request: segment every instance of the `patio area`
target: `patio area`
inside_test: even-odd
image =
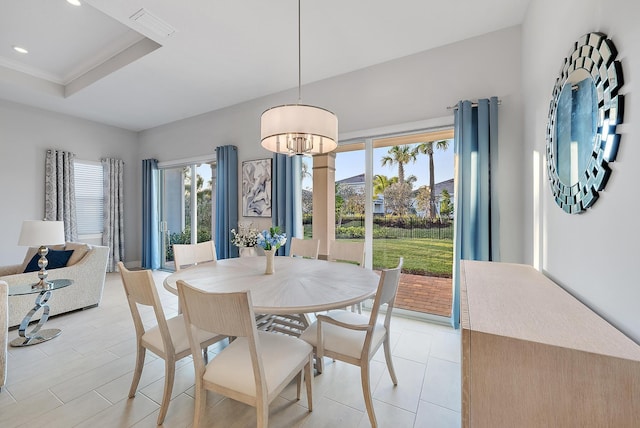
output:
[[[433,314],[445,317],[451,317],[452,293],[452,279],[448,278],[434,277],[408,274],[402,273],[395,306],[397,308],[420,312]]]

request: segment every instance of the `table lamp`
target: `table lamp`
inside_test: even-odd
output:
[[[33,288],[48,288],[50,283],[46,281],[48,274],[46,270],[48,262],[46,257],[49,251],[48,245],[64,244],[65,240],[64,225],[62,221],[39,221],[27,220],[23,222],[18,244],[20,246],[40,247],[38,251],[40,258],[37,263],[40,270],[38,274],[39,282],[33,285]]]

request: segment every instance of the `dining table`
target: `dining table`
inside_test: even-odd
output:
[[[247,257],[224,259],[200,264],[175,272],[164,279],[164,288],[177,295],[177,281],[182,280],[194,287],[209,292],[233,292],[249,290],[255,313],[282,315],[311,313],[344,308],[351,306],[375,295],[380,276],[372,270],[348,263],[283,256],[275,256],[274,261],[274,273],[265,275],[266,257]]]

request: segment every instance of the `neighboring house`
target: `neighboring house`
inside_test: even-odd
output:
[[[358,193],[364,193],[365,183],[364,173],[358,175],[336,181],[336,185],[343,186],[347,186],[351,188]]]
[[[451,200],[453,201],[454,189],[454,179],[452,178],[435,184],[434,187],[435,191],[434,192],[436,200],[436,217],[440,217],[440,206],[442,199],[442,191],[447,190],[451,196]],[[417,217],[426,217],[430,214],[428,209],[424,210],[419,209],[416,199],[412,200],[412,206],[416,213]],[[416,194],[417,190],[418,189],[414,190],[414,195]]]
[[[454,179],[452,178],[435,184],[434,187],[435,193],[437,196],[439,202],[441,199],[442,191],[447,190],[453,201],[454,193]]]
[[[356,193],[362,194],[365,190],[365,184],[364,173],[336,181],[336,185],[341,186],[345,186],[350,188]],[[382,194],[378,194],[373,201],[373,215],[385,215],[384,204],[384,197]]]
[[[336,181],[336,185],[350,187],[355,193],[364,193],[365,183],[364,173]],[[454,180],[453,178],[437,183],[434,186],[436,197],[437,216],[439,215],[440,205],[442,194],[442,190],[446,190],[449,192],[452,202],[454,197]],[[384,195],[382,194],[378,194],[373,201],[373,215],[385,215]],[[419,217],[423,217],[427,216],[427,211],[418,209],[415,197],[410,204],[412,206]]]
[[[453,178],[434,184],[434,192],[436,196],[436,217],[440,217],[440,211],[442,199],[442,191],[445,190],[449,193],[452,204],[454,200],[454,179]]]

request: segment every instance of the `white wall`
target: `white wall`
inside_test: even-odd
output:
[[[350,73],[302,87],[302,102],[318,105],[334,111],[338,115],[340,135],[358,131],[448,116],[453,124],[453,112],[446,109],[461,99],[474,99],[496,95],[503,101],[499,111],[499,138],[500,142],[499,163],[493,170],[498,189],[497,199],[501,231],[501,251],[503,261],[522,261],[522,132],[522,117],[520,69],[520,27],[514,27]],[[297,101],[297,89],[281,93],[141,132],[140,138],[142,158],[154,158],[164,161],[211,154],[218,145],[234,144],[238,147],[239,161],[269,157],[270,153],[260,147],[260,115],[267,107]]]
[[[141,211],[139,202],[140,174],[136,133],[89,121],[0,100],[0,266],[19,263],[23,260],[26,248],[17,246],[22,221],[26,219],[41,219],[44,215],[44,170],[46,149],[57,149],[74,152],[78,159],[98,161],[103,157],[115,157],[125,160],[125,255],[127,260],[140,260],[140,246],[139,236]]]
[[[636,269],[640,232],[637,212],[640,208],[637,167],[640,157],[640,126],[638,122],[638,101],[640,60],[640,28],[637,21],[640,16],[640,3],[626,0],[612,0],[605,2],[598,0],[532,0],[522,29],[522,51],[525,125],[524,130],[526,145],[524,164],[527,178],[525,185],[525,260],[542,270],[573,294],[635,340],[640,342],[640,287]],[[611,164],[612,174],[605,190],[601,192],[599,200],[585,214],[569,215],[558,208],[552,198],[545,168],[545,130],[552,89],[563,60],[576,40],[582,35],[594,31],[605,32],[617,47],[622,64],[625,83],[621,92],[626,94],[624,124],[618,130],[622,134],[617,161]]]

